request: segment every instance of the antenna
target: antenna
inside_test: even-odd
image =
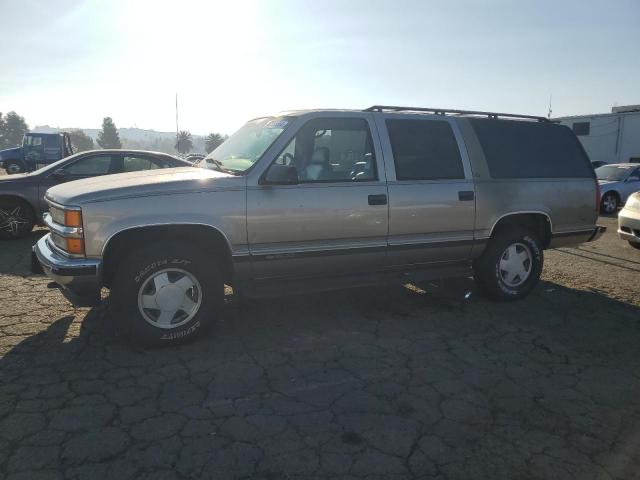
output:
[[[549,102],[548,117],[550,120],[552,113],[552,94],[550,94]]]

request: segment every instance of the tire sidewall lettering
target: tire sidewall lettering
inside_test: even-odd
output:
[[[138,284],[145,279],[149,274],[155,270],[168,265],[177,266],[186,266],[192,263],[190,260],[180,259],[162,259],[150,263],[144,268],[137,273],[134,279],[135,283]]]
[[[170,340],[168,341],[181,339],[191,335],[200,327],[200,321],[196,321],[195,323],[188,328],[183,330],[176,331],[164,333],[159,339],[163,341]]]

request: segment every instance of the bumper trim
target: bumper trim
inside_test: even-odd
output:
[[[33,247],[33,253],[42,267],[45,274],[62,287],[81,297],[84,296],[95,297],[101,288],[102,284],[101,260],[81,258],[72,258],[66,257],[56,252],[49,244],[49,240],[50,234],[47,234],[38,241]]]

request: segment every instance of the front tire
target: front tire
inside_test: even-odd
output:
[[[35,216],[30,206],[24,202],[16,199],[0,199],[0,239],[15,239],[23,237],[32,231],[35,221]]]
[[[611,192],[607,192],[602,198],[601,203],[601,213],[610,214],[614,213],[617,209],[619,205],[619,200],[616,194]]]
[[[496,233],[490,240],[488,245],[482,255],[474,263],[474,277],[482,292],[492,299],[504,301],[516,300],[526,297],[536,285],[540,277],[543,265],[543,251],[541,243],[536,234],[525,228],[518,227],[503,230]]]
[[[194,339],[205,332],[217,319],[223,303],[224,293],[224,286],[219,269],[200,249],[179,247],[170,243],[157,243],[136,250],[121,262],[113,281],[111,293],[114,317],[119,330],[129,333],[138,342],[148,345],[171,345]]]

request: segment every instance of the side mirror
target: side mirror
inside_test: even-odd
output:
[[[65,178],[67,174],[66,170],[62,168],[55,170],[53,173],[54,178],[58,179],[56,180],[61,180]]]
[[[280,185],[297,185],[299,182],[298,173],[295,166],[291,165],[272,164],[267,171],[262,183]]]

